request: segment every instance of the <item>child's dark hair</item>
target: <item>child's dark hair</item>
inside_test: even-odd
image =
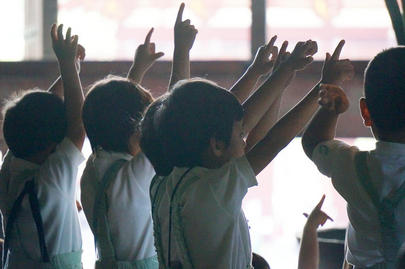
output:
[[[364,81],[366,103],[369,110],[371,118],[380,132],[393,132],[405,130],[405,47],[396,47],[384,51],[375,56],[373,60],[369,63],[365,73],[365,83]]]
[[[85,99],[83,107],[82,115],[84,126],[94,152],[97,147],[102,147],[104,150],[124,152],[129,152],[129,140],[132,135],[139,131],[139,124],[146,108],[153,100],[151,94],[140,86],[133,83],[129,80],[121,77],[110,76],[95,83],[90,89]]]
[[[141,148],[154,167],[157,174],[165,176],[169,174],[175,166],[180,167],[191,167],[201,165],[201,155],[208,147],[212,137],[224,142],[228,146],[230,142],[234,122],[242,119],[243,115],[243,109],[239,102],[231,93],[210,81],[199,79],[192,79],[178,82],[173,88],[171,93],[157,100],[150,106],[145,115],[142,125]]]
[[[30,90],[17,95],[11,99],[7,101],[3,110],[4,121],[3,124],[3,133],[6,143],[13,155],[19,158],[28,158],[46,149],[53,144],[57,144],[62,141],[66,134],[66,126],[65,107],[61,98],[51,93],[40,90]]]

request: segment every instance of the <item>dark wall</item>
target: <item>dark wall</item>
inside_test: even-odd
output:
[[[0,62],[0,97],[2,101],[15,91],[37,87],[46,89],[58,75],[58,67],[56,62]],[[354,79],[343,86],[346,91],[351,102],[351,107],[340,119],[337,135],[342,137],[371,136],[369,130],[363,127],[358,108],[358,100],[362,94],[362,84],[364,69],[367,63],[363,61],[354,62],[356,71],[356,75]],[[244,62],[193,62],[191,68],[192,76],[198,76],[213,80],[222,86],[229,88],[243,73],[248,64]],[[284,113],[303,97],[315,83],[319,80],[322,66],[322,62],[315,62],[305,70],[300,72],[285,92],[281,112]],[[128,60],[124,62],[83,62],[82,67],[81,78],[83,86],[86,90],[91,83],[110,74],[125,76],[131,64]],[[157,62],[145,76],[143,85],[151,90],[154,96],[158,96],[164,92],[167,88],[170,71],[170,62]],[[0,147],[4,149],[4,143],[2,139],[0,141]]]

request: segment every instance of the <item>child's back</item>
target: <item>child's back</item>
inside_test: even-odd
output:
[[[381,53],[372,60],[367,68],[365,76],[365,98],[360,99],[360,106],[365,125],[372,128],[373,133],[377,140],[375,149],[368,152],[360,152],[357,148],[333,139],[338,114],[344,112],[347,108],[346,102],[341,102],[345,98],[342,92],[337,93],[339,101],[335,104],[335,109],[322,108],[314,118],[303,137],[303,145],[305,150],[323,174],[331,177],[334,186],[347,202],[347,210],[350,222],[348,230],[347,243],[347,261],[357,267],[379,266],[379,263],[391,262],[395,259],[398,248],[405,239],[405,199],[405,147],[405,47],[389,49]],[[327,101],[332,101],[336,96],[329,96]],[[341,109],[341,103],[345,104],[345,108]]]
[[[52,38],[54,50],[58,59],[63,83],[64,101],[50,92],[36,91],[27,92],[22,96],[8,103],[5,110],[3,128],[4,136],[10,151],[6,156],[0,172],[0,208],[2,212],[6,229],[3,261],[7,268],[81,268],[81,233],[75,201],[76,189],[76,179],[78,166],[84,159],[80,151],[84,140],[84,131],[80,118],[80,112],[83,100],[83,94],[75,64],[78,36],[71,37],[69,28],[64,39],[62,32],[62,26],[52,28]]]
[[[88,160],[81,181],[81,199],[86,217],[96,239],[98,254],[97,268],[109,268],[115,264],[120,266],[125,264],[131,268],[150,266],[146,268],[157,268],[156,254],[153,242],[152,220],[149,193],[149,185],[155,173],[153,168],[139,148],[138,142],[138,125],[146,108],[152,100],[150,93],[127,79],[116,77],[111,77],[96,83],[90,90],[86,98],[83,108],[83,119],[87,134],[92,145],[93,153]]]

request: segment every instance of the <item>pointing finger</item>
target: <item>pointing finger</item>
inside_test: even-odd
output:
[[[273,45],[274,47],[275,42],[277,38],[277,35],[274,35],[270,40],[268,44],[266,46],[267,49],[270,49]]]
[[[332,56],[331,57],[332,60],[338,60],[340,56],[342,49],[345,43],[345,40],[341,40],[337,46]]]
[[[282,44],[281,48],[280,49],[279,54],[283,55],[284,53],[285,55],[288,44],[288,41],[284,41]]]
[[[176,24],[177,24],[182,22],[183,10],[184,12],[185,4],[183,3],[182,2],[179,8],[176,20]]]
[[[317,204],[315,208],[316,210],[320,210],[323,204],[325,199],[325,195],[323,195],[321,199],[318,204]]]
[[[154,30],[153,26],[149,31],[145,38],[145,42],[143,43],[146,45],[150,43],[151,37]]]

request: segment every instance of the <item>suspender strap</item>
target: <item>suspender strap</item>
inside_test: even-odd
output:
[[[377,192],[372,183],[371,178],[369,174],[367,163],[367,152],[358,152],[355,156],[355,162],[357,175],[359,179],[362,186],[369,196],[374,206],[378,209],[380,205],[380,199]]]
[[[21,209],[22,202],[24,198],[27,193],[29,196],[29,201],[32,214],[36,227],[38,235],[41,254],[42,260],[44,262],[50,262],[50,260],[46,245],[42,218],[40,213],[40,209],[38,199],[35,190],[34,178],[25,183],[24,187],[22,191],[13,204],[11,210],[7,223],[3,251],[2,268],[4,268],[8,257],[9,246],[9,242],[13,227],[16,220]]]
[[[107,215],[108,207],[107,196],[106,192],[111,182],[115,179],[118,172],[121,168],[127,161],[123,159],[121,159],[114,162],[107,170],[98,186],[93,209],[93,221],[94,235],[96,250],[98,250],[98,255],[100,260],[116,260],[115,251],[112,242],[108,221]]]
[[[177,183],[174,188],[170,198],[170,202],[169,207],[170,205],[169,212],[169,221],[168,248],[168,255],[167,253],[168,261],[168,267],[170,268],[172,267],[171,260],[171,239],[172,221],[173,201],[174,198],[178,188],[186,176],[191,170],[194,167],[190,167],[190,168],[186,170]],[[173,268],[181,268],[181,265],[179,264],[173,264]]]
[[[40,249],[43,262],[50,262],[50,257],[49,259],[48,251],[46,246],[45,237],[42,218],[40,214],[40,210],[39,203],[35,190],[34,182],[33,180],[29,182],[28,181],[29,189],[28,193],[29,195],[29,200],[33,217],[35,222],[39,239]]]
[[[395,215],[395,210],[401,200],[402,201],[405,196],[405,182],[395,192],[384,198],[380,201],[378,194],[372,183],[367,164],[367,152],[360,152],[356,154],[355,159],[357,174],[361,184],[368,194],[377,210],[380,224],[382,245],[382,251],[388,267],[393,267],[390,265],[395,264],[397,253],[401,245],[398,236],[398,227]]]

